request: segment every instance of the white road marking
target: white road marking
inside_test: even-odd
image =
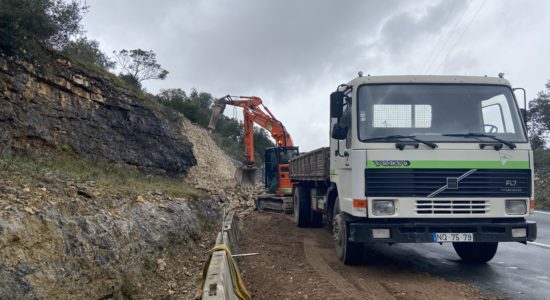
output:
[[[547,214],[550,215],[550,212],[536,210],[535,213]]]
[[[534,242],[528,242],[526,243],[541,247],[550,249],[550,245],[542,243]]]

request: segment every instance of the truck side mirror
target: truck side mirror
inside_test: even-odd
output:
[[[520,111],[521,117],[524,123],[527,124],[527,113],[526,109],[522,108],[520,108]]]
[[[344,93],[340,91],[337,91],[330,94],[330,112],[331,118],[339,118],[342,114],[343,110],[344,98]]]
[[[332,129],[331,136],[334,139],[338,140],[342,140],[346,139],[348,131],[348,126],[340,124],[341,123],[335,123]]]

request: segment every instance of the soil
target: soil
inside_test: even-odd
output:
[[[256,211],[246,217],[243,225],[241,245],[242,253],[259,253],[259,255],[240,258],[238,263],[248,288],[251,292],[253,299],[489,299],[476,288],[462,284],[448,281],[423,273],[408,270],[403,266],[391,261],[380,254],[372,253],[366,254],[360,266],[346,266],[337,259],[334,251],[332,237],[326,228],[297,228],[290,216],[286,215]]]

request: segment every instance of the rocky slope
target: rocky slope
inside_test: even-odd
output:
[[[249,187],[237,186],[234,178],[237,163],[230,158],[225,152],[220,149],[207,131],[185,119],[182,119],[181,123],[183,130],[188,138],[194,146],[193,151],[197,160],[197,165],[190,169],[185,179],[189,184],[208,193],[212,199],[227,209],[232,209],[237,210],[237,215],[242,217],[254,209],[254,195],[260,194],[264,187],[260,184],[254,187]]]
[[[0,299],[76,299],[163,298],[192,299],[199,284],[200,272],[207,250],[212,246],[220,218],[220,206],[220,197],[210,196],[226,189],[235,189],[232,177],[234,167],[231,161],[215,144],[206,131],[193,125],[182,116],[154,103],[141,94],[126,88],[109,75],[91,71],[61,59],[51,63],[46,70],[36,71],[32,66],[14,62],[0,55]],[[165,177],[164,172],[171,175],[186,174],[187,185],[179,176]],[[233,207],[240,207],[243,200],[241,196]]]
[[[197,162],[192,151],[192,145],[181,132],[182,129],[177,118],[142,95],[120,85],[109,75],[90,71],[62,59],[58,59],[50,64],[46,70],[36,71],[32,66],[11,61],[0,55],[0,150],[23,150],[43,154],[62,150],[77,153],[92,159],[99,159],[141,167],[177,173],[185,172]]]
[[[217,229],[216,222],[219,218],[217,204],[195,190],[184,187],[180,180],[135,174],[131,170],[111,168],[103,171],[89,163],[78,164],[69,169],[58,163],[54,164],[4,156],[0,163],[0,299],[86,299],[170,297],[183,298],[193,298],[205,252],[212,238],[211,231]],[[75,161],[62,161],[68,165],[74,165]],[[91,170],[81,175],[79,169]]]

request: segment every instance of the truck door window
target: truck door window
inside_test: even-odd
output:
[[[341,119],[342,124],[348,127],[348,131],[346,139],[346,147],[347,149],[351,148],[351,142],[352,122],[352,115],[351,113],[352,109],[351,105],[351,101],[347,102],[346,102],[343,108],[343,113]]]
[[[512,121],[511,113],[509,107],[506,102],[506,98],[499,95],[481,102],[482,106],[482,112],[484,125],[484,129],[486,133],[515,133],[514,127]]]

